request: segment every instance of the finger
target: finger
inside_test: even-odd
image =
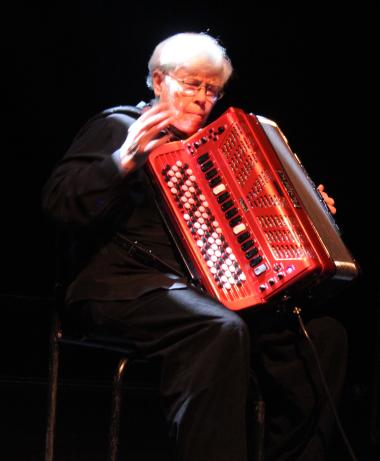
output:
[[[169,134],[157,139],[155,139],[149,142],[146,146],[146,151],[149,152],[150,152],[162,145],[170,141],[170,134]]]
[[[170,139],[170,135],[166,135],[159,139],[152,140],[151,142],[147,144],[145,152],[141,150],[136,147],[134,153],[130,156],[126,156],[121,158],[121,163],[123,168],[127,171],[132,171],[142,166],[146,161],[150,152],[161,145],[165,143]]]
[[[331,213],[331,214],[335,215],[337,210],[336,209],[334,206],[328,205],[329,209]]]
[[[170,117],[163,120],[156,125],[152,127],[143,134],[138,141],[141,146],[141,149],[145,151],[150,150],[150,146],[149,148],[148,145],[152,141],[158,140],[157,139],[158,134],[164,130],[174,121],[176,117]],[[160,140],[165,139],[164,143],[165,142],[169,141],[171,135],[170,133],[164,135],[159,138]]]
[[[335,200],[327,195],[327,194],[323,192],[322,194],[323,198],[329,209],[332,214],[334,214],[336,213],[336,209],[334,205],[335,205]]]
[[[144,120],[145,118],[149,117],[149,115],[160,112],[166,110],[170,108],[170,104],[167,102],[160,102],[162,103],[158,103],[151,106],[147,106],[147,108],[143,110],[139,118]]]
[[[152,146],[160,145],[164,143],[169,141],[171,134],[166,134],[157,139],[158,134],[171,124],[175,117],[170,117],[165,119],[156,125],[150,128],[148,131],[144,131],[138,134],[128,133],[128,142],[125,144],[128,155],[141,155],[145,153],[150,151],[153,147]]]
[[[135,127],[143,128],[148,127],[155,123],[157,121],[169,116],[174,115],[175,111],[172,109],[167,109],[157,112],[158,111],[152,112],[150,112],[140,117],[131,125],[130,129],[137,128]]]
[[[330,204],[334,206],[335,200],[331,197],[325,192],[321,192],[321,194],[325,202]]]
[[[166,112],[171,110],[173,111],[169,103],[158,103],[146,111],[137,119],[140,123],[144,123],[145,121],[153,116],[158,115],[161,113]]]
[[[164,125],[169,123],[176,114],[173,110],[168,110],[150,116],[150,117],[142,121],[139,119],[131,126],[128,132],[133,135],[137,138],[143,136],[147,132],[153,128],[153,129],[157,126],[162,127],[162,123]]]

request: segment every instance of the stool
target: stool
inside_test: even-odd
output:
[[[264,461],[265,457],[264,449],[265,431],[265,402],[257,379],[254,373],[250,372],[249,383],[250,381],[250,390],[247,403],[248,405],[247,409],[251,412],[254,425],[253,442],[251,446],[253,445],[251,455],[255,461]]]
[[[46,435],[45,446],[45,461],[54,461],[54,448],[58,384],[59,362],[60,344],[67,344],[82,347],[105,350],[119,353],[123,356],[119,361],[113,377],[112,394],[111,422],[110,426],[109,437],[108,461],[116,461],[117,457],[119,441],[120,412],[122,397],[122,380],[128,366],[134,361],[139,360],[147,361],[137,355],[135,351],[126,347],[121,347],[106,340],[93,340],[85,336],[81,337],[69,336],[64,335],[62,331],[60,318],[56,309],[52,312],[52,323],[50,335],[50,341],[48,383],[48,405]]]
[[[108,461],[116,461],[117,457],[119,441],[120,413],[122,398],[122,380],[127,367],[134,361],[148,361],[138,356],[134,350],[118,346],[114,344],[103,341],[95,341],[84,336],[80,338],[71,337],[63,335],[59,317],[57,312],[53,311],[52,325],[50,337],[48,410],[46,436],[45,451],[45,461],[54,461],[54,446],[56,415],[59,359],[59,348],[61,344],[67,344],[75,346],[113,351],[122,355],[114,374],[112,396],[111,421],[109,435]],[[254,442],[253,456],[256,461],[264,461],[264,438],[265,416],[265,404],[258,384],[253,374],[250,377],[252,395],[248,402],[250,411],[252,411],[255,427],[253,436]]]
[[[147,362],[147,360],[138,355],[135,350],[127,346],[123,347],[111,342],[108,338],[94,340],[85,336],[79,337],[63,335],[59,314],[57,310],[53,310],[50,338],[48,402],[48,409],[45,448],[45,461],[54,461],[54,446],[57,400],[59,361],[59,349],[62,344],[105,350],[119,353],[122,357],[119,361],[113,377],[111,415],[111,421],[109,435],[108,461],[117,461],[119,441],[120,413],[122,398],[122,380],[128,366],[135,361]],[[254,446],[252,454],[255,461],[264,461],[264,450],[265,404],[256,378],[251,374],[250,379],[252,395],[248,402],[248,407],[252,412],[254,423],[253,446]]]

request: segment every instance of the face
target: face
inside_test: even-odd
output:
[[[222,77],[214,71],[196,71],[183,68],[165,73],[157,70],[153,74],[154,89],[156,97],[161,102],[168,102],[178,113],[178,117],[172,124],[178,129],[190,136],[205,124],[208,117],[218,98],[213,96],[215,89],[222,89],[223,86]],[[199,87],[195,91],[190,89],[195,82]]]

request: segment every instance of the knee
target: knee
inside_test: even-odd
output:
[[[245,387],[248,383],[248,379],[250,356],[250,346],[249,333],[245,323],[235,312],[226,310],[211,321],[208,325],[208,342],[204,343],[201,354],[198,358],[198,366],[201,366],[202,386],[207,382],[216,385],[215,383],[223,383],[223,386],[238,386],[241,392],[245,392]],[[207,367],[203,366],[206,361]]]
[[[346,330],[342,324],[335,319],[331,318],[332,317],[327,317],[326,320],[327,324],[327,328],[330,336],[334,339],[337,344],[341,344],[345,349],[347,345],[347,334]]]
[[[246,323],[239,315],[232,311],[226,310],[222,311],[220,315],[215,319],[214,324],[217,340],[231,348],[241,347],[239,348],[249,350],[249,341],[250,343],[249,332]]]
[[[228,331],[233,332],[244,337],[248,337],[249,334],[246,322],[236,313],[227,309],[222,316],[222,323],[224,328]]]

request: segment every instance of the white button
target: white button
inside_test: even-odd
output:
[[[224,191],[226,189],[224,185],[225,184],[219,184],[219,185],[213,188],[213,190],[212,190],[214,195],[217,195]]]
[[[239,224],[233,228],[233,231],[235,235],[236,235],[244,231],[246,228],[245,224],[241,223]]]

